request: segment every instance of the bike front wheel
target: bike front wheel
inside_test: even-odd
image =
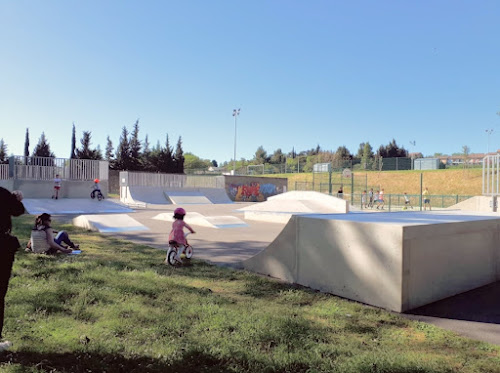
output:
[[[177,251],[174,249],[170,248],[167,253],[167,255],[166,260],[169,265],[175,266],[177,263]]]

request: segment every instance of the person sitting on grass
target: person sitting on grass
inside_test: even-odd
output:
[[[43,213],[36,218],[34,227],[32,230],[31,238],[28,244],[27,250],[39,253],[54,254],[58,252],[69,254],[73,252],[73,249],[79,249],[79,245],[73,243],[70,239],[67,232],[63,231],[56,231],[51,228],[51,214]]]

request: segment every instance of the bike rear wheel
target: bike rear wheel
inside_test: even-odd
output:
[[[185,247],[184,253],[186,258],[190,260],[193,255],[193,251],[194,251],[192,247],[193,246],[189,246]]]

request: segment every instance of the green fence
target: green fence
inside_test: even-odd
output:
[[[404,194],[384,194],[384,209],[390,211],[397,211],[409,209],[420,210],[423,205],[423,201],[420,194],[407,194],[410,201],[410,205],[406,207],[405,202]],[[431,208],[447,208],[466,200],[473,196],[461,195],[430,195]],[[356,193],[351,196],[344,196],[345,199],[351,200],[351,204],[362,209],[366,208],[362,204],[362,194]],[[367,205],[369,201],[369,199],[367,195]],[[375,206],[367,208],[376,208],[376,203]]]

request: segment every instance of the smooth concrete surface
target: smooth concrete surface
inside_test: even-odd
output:
[[[489,196],[475,196],[452,206],[449,209],[465,211],[480,212],[485,212],[490,213],[494,212],[493,205],[493,197]],[[500,214],[498,211],[497,214]]]
[[[293,215],[298,215],[316,213],[322,213],[326,214],[337,213],[347,213],[349,209],[348,201],[321,193],[310,191],[293,191],[269,197],[267,201],[240,209],[244,214],[245,219],[281,223],[287,223]]]
[[[368,304],[399,312],[408,310],[500,280],[500,218],[496,215],[466,215],[455,213],[423,213],[408,212],[391,214],[350,214],[293,216],[279,237],[264,251],[242,263],[243,268]]]
[[[190,187],[182,188],[170,188],[155,186],[120,186],[120,200],[124,203],[141,207],[147,207],[147,205],[164,205],[173,204],[182,205],[186,204],[190,205],[195,204],[229,204],[233,203],[227,195],[225,189],[221,188],[194,188]]]
[[[149,229],[126,214],[114,214],[112,215],[109,214],[105,215],[80,215],[72,220],[73,225],[92,231],[98,231],[102,233],[107,233],[129,231],[145,231]]]
[[[23,201],[26,211],[30,214],[37,215],[42,213],[57,214],[88,214],[111,213],[126,213],[133,212],[133,210],[114,200],[107,199],[100,201],[96,199],[92,200],[89,196],[89,198],[79,198],[67,199],[63,198],[58,200],[52,199],[35,199],[25,198]]]
[[[224,215],[226,216],[206,216],[202,214],[195,212],[191,212],[185,217],[184,221],[188,224],[194,226],[201,226],[219,229],[220,228],[242,227],[249,226],[244,221],[234,216]],[[153,219],[166,221],[167,222],[174,222],[173,213],[161,213],[153,217]]]
[[[192,225],[197,234],[190,235],[189,240],[195,251],[194,258],[203,260],[214,264],[226,266],[237,266],[240,262],[253,256],[265,249],[279,234],[285,225],[264,222],[244,221],[245,225],[229,225],[221,224],[215,229],[211,224],[201,225]],[[172,216],[176,205],[168,205],[158,208],[154,205],[148,205],[148,208],[138,208],[131,216],[150,230],[143,232],[133,232],[129,231],[108,233],[114,237],[120,238],[166,250],[168,239],[168,235],[172,226],[172,222],[167,220]],[[243,221],[243,213],[237,211],[238,207],[248,206],[252,203],[235,203],[229,204],[195,205],[184,207],[187,211],[186,222],[190,221],[190,215],[202,215],[207,223],[220,217],[231,216],[239,221]],[[164,214],[162,219],[154,218],[161,214]]]
[[[126,204],[137,205],[141,205],[146,208],[146,204],[155,204],[160,205],[173,204],[164,193],[163,188],[157,187],[136,186],[130,187],[120,186],[120,201]]]
[[[184,204],[182,203],[191,204],[230,204],[234,202],[229,198],[225,189],[221,188],[200,188],[180,188],[178,189],[168,188],[164,191],[172,201],[176,204]]]

